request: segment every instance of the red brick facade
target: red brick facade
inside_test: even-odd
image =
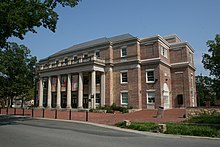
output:
[[[94,70],[102,68],[105,75],[105,105],[111,105],[114,103],[119,106],[131,106],[135,109],[155,109],[159,107],[163,107],[166,109],[184,107],[196,107],[196,95],[195,74],[194,61],[193,57],[194,51],[192,47],[188,43],[181,40],[176,35],[172,35],[164,37],[159,36],[159,35],[142,39],[137,38],[130,35],[129,37],[122,39],[115,38],[109,39],[107,43],[100,44],[86,47],[72,52],[80,59],[84,53],[88,53],[88,56],[93,56],[97,49],[100,53],[100,59],[104,60],[103,64],[92,63]],[[65,57],[71,58],[71,56],[61,54],[50,58],[53,59],[61,59]],[[46,70],[39,70],[39,75],[47,75],[48,69]],[[39,65],[43,65],[48,62],[48,59],[39,62]],[[89,69],[89,65],[81,62],[81,66]],[[72,67],[68,67],[76,69],[76,67]],[[71,55],[71,52],[67,53]]]

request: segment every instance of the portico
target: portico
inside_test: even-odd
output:
[[[90,57],[88,58],[91,60],[78,60],[82,62],[70,62],[65,65],[63,64],[57,64],[57,66],[49,66],[43,70],[39,73],[37,91],[39,106],[41,108],[45,107],[50,108],[58,108],[56,109],[65,108],[70,109],[74,108],[83,109],[94,109],[98,106],[105,106],[105,78],[104,63],[99,60],[95,60],[94,57],[92,61]]]
[[[38,91],[39,105],[40,108],[46,107],[49,108],[58,108],[56,109],[65,108],[71,109],[74,108],[83,109],[90,108],[95,109],[97,105],[98,106],[104,106],[105,104],[105,84],[105,76],[104,72],[96,71],[95,70],[90,72],[71,73],[59,75],[55,75],[46,77],[40,77],[39,80],[39,87]],[[46,95],[43,93],[47,93]]]

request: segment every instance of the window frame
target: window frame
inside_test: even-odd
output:
[[[147,69],[146,72],[146,83],[155,83],[155,70],[153,69]],[[153,80],[148,80],[149,76],[148,78],[149,75],[149,72],[153,72]]]
[[[121,91],[120,93],[120,97],[121,105],[128,105],[128,97],[129,99],[128,91]],[[127,103],[123,102],[123,94],[127,94],[127,102],[125,102]]]
[[[95,56],[98,58],[100,58],[100,50],[96,50],[95,52]],[[97,56],[97,54],[98,54],[98,55]]]
[[[127,47],[122,47],[120,51],[121,51],[121,57],[126,57],[127,55]],[[126,51],[123,51],[124,50]],[[124,55],[124,53],[125,53],[125,54]]]
[[[120,71],[120,83],[123,84],[127,84],[128,82],[128,70],[123,70],[125,71]],[[126,73],[127,77],[125,78],[127,79],[125,83],[123,80],[123,73]]]
[[[168,49],[163,46],[162,47],[161,45],[160,50],[161,55],[165,57],[166,58],[168,58]]]
[[[155,104],[156,96],[155,90],[147,90],[146,94],[147,100],[147,104]],[[149,97],[149,93],[154,93],[154,97]],[[149,102],[149,98],[154,98],[154,102]]]

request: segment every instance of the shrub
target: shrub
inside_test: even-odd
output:
[[[215,137],[219,136],[218,130],[216,128],[208,126],[188,125],[190,124],[178,124],[168,123],[167,126],[167,131],[164,133],[169,134],[174,134],[185,135],[198,136],[202,136]]]
[[[148,122],[131,122],[131,125],[127,126],[126,127],[125,122],[120,122],[115,124],[117,125],[115,126],[119,127],[132,129],[142,131],[153,131],[158,125],[154,123]]]
[[[201,123],[216,124],[220,124],[220,114],[203,114],[199,116],[195,116],[189,119],[188,122],[193,123]]]

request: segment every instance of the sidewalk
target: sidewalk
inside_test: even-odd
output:
[[[101,113],[89,112],[88,115],[88,122],[89,122],[108,125],[113,125],[118,122],[125,121],[123,120],[128,120],[132,122],[153,122],[157,123],[168,122],[180,122],[186,119],[187,118],[182,118],[185,113],[185,109],[170,109],[164,111],[164,116],[161,118],[157,118],[157,110],[143,110],[135,112],[122,114],[118,112],[114,114],[110,113]],[[0,110],[0,114],[17,115],[21,115],[28,116],[36,118],[43,118],[58,119],[69,120],[82,121],[86,121],[86,112],[76,112],[72,110],[66,110],[46,109],[24,109],[16,108],[18,109],[10,108],[7,110],[6,108]]]

